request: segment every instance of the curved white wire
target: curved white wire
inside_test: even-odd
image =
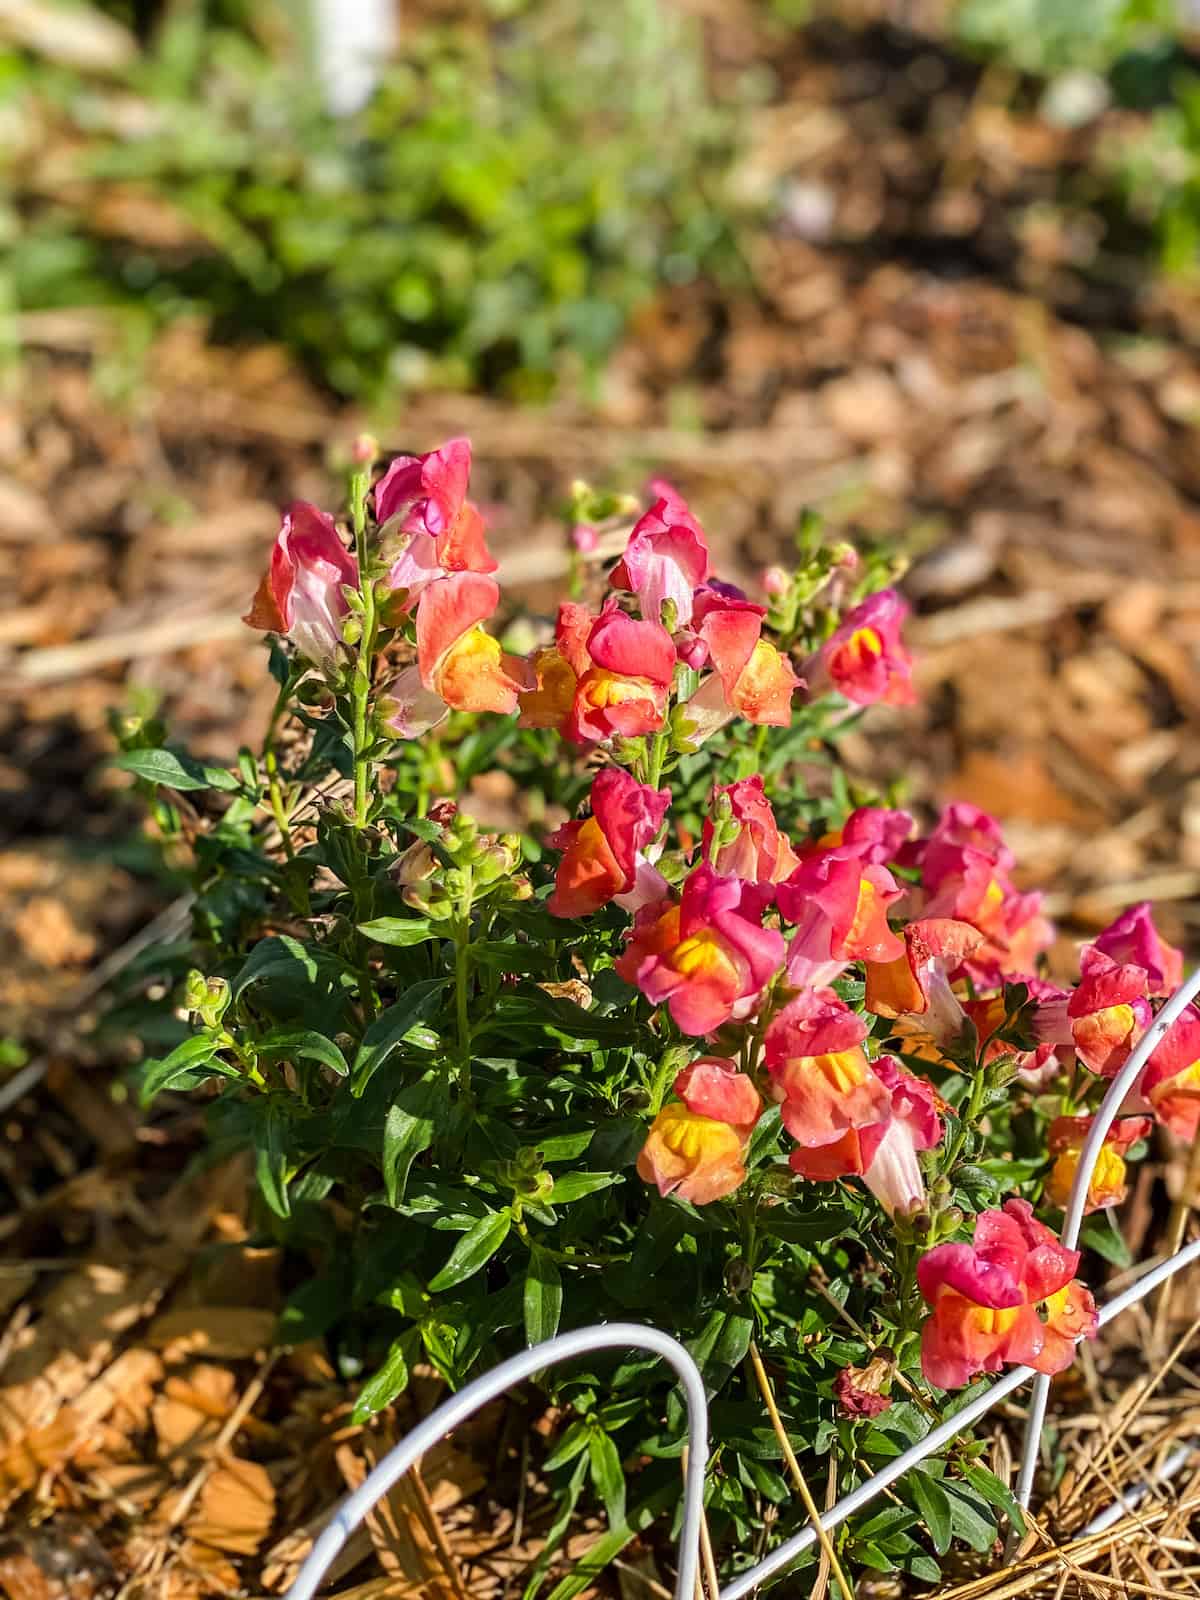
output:
[[[1084,1141],[1065,1215],[1061,1238],[1064,1245],[1073,1249],[1077,1244],[1091,1178],[1107,1134],[1155,1047],[1200,989],[1200,968],[1196,969],[1162,1009],[1112,1081]],[[1015,1492],[1018,1503],[1027,1508],[1031,1499],[1051,1381],[1047,1375],[1039,1374],[1031,1395],[1024,1436],[1021,1462]]]
[[[601,1349],[644,1349],[660,1356],[672,1366],[683,1384],[687,1405],[689,1445],[675,1600],[694,1600],[704,1488],[708,1456],[706,1397],[702,1377],[691,1355],[678,1341],[657,1329],[632,1323],[612,1323],[575,1330],[539,1344],[503,1362],[440,1405],[378,1463],[357,1490],[346,1498],[315,1542],[287,1596],[287,1600],[312,1600],[334,1557],[377,1502],[440,1439],[492,1399],[550,1365]]]

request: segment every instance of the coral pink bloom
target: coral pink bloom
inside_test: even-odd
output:
[[[666,883],[642,854],[659,832],[671,799],[670,790],[657,790],[637,782],[625,770],[611,766],[600,771],[594,779],[590,797],[591,814],[586,820],[567,822],[550,838],[550,845],[564,853],[546,909],[554,916],[571,917],[592,913],[614,899],[623,899],[641,890],[640,900],[660,899],[666,894]],[[625,904],[627,911],[638,907]]]
[[[1181,1140],[1192,1142],[1200,1131],[1200,1015],[1194,1007],[1189,1007],[1171,1026],[1151,1055],[1139,1082],[1140,1090],[1160,1123]]]
[[[1147,1136],[1153,1125],[1151,1117],[1118,1118],[1108,1131],[1089,1182],[1084,1214],[1101,1208],[1120,1204],[1126,1196],[1126,1155],[1133,1144]],[[1090,1116],[1060,1116],[1051,1123],[1048,1133],[1048,1152],[1056,1158],[1046,1185],[1046,1197],[1053,1205],[1066,1208],[1078,1169],[1083,1146],[1094,1119]]]
[[[791,719],[791,700],[795,689],[801,685],[786,657],[760,636],[766,608],[742,598],[726,594],[710,585],[695,597],[694,628],[705,646],[714,670],[688,702],[687,718],[695,724],[698,744],[737,714],[756,724],[787,726]]]
[[[790,1167],[803,1177],[824,1181],[847,1176],[862,1176],[866,1185],[890,1214],[906,1214],[925,1205],[926,1193],[917,1153],[937,1146],[943,1134],[936,1093],[928,1083],[903,1069],[890,1057],[882,1057],[869,1069],[888,1094],[882,1119],[844,1132],[837,1140],[818,1146],[802,1145],[790,1154]]]
[[[727,796],[738,828],[737,835],[721,848],[714,863],[719,872],[759,884],[776,883],[790,875],[799,863],[785,835],[780,833],[772,807],[765,794],[762,776],[756,775],[729,785],[714,787],[712,803],[714,809],[719,796]],[[713,836],[713,824],[707,817],[703,825],[702,852],[707,859]]]
[[[1182,952],[1164,941],[1155,927],[1150,902],[1144,901],[1130,907],[1111,923],[1093,942],[1092,948],[1119,963],[1136,965],[1147,973],[1150,996],[1167,996],[1177,988],[1182,980],[1183,964]]]
[[[471,463],[471,444],[466,438],[455,438],[426,455],[396,457],[374,489],[375,514],[380,525],[400,517],[404,546],[388,572],[387,587],[406,591],[406,604],[413,605],[427,584],[456,571],[493,572],[497,565],[487,549],[482,515],[466,495]]]
[[[770,1021],[764,1041],[764,1059],[782,1106],[783,1126],[804,1147],[830,1146],[848,1131],[885,1124],[890,1114],[890,1098],[885,1085],[871,1069],[861,1045],[867,1034],[866,1023],[829,989],[807,989],[789,1003]]]
[[[668,488],[633,527],[623,557],[610,576],[613,587],[636,593],[643,618],[656,622],[661,621],[664,600],[673,601],[676,626],[685,627],[693,617],[693,593],[708,577],[709,559],[706,537],[683,499]]]
[[[918,1284],[932,1311],[922,1331],[922,1369],[927,1379],[942,1389],[960,1388],[981,1372],[999,1372],[1005,1363],[1028,1365],[1051,1375],[1071,1365],[1076,1339],[1093,1336],[1099,1323],[1091,1294],[1074,1280],[1080,1253],[1063,1248],[1053,1233],[1034,1219],[1028,1202],[1011,1198],[1001,1211],[986,1211],[976,1218],[974,1244],[947,1243],[934,1247],[918,1262]],[[1037,1309],[1043,1302],[1046,1315],[1043,1321]]]
[[[655,1004],[666,1003],[677,1026],[687,1034],[707,1034],[737,1014],[747,1015],[761,990],[780,965],[785,945],[779,932],[762,928],[759,920],[770,893],[716,872],[705,862],[686,879],[680,904],[644,908],[638,915],[627,948],[614,964],[615,970]]]
[[[948,872],[958,871],[959,851],[969,848],[984,856],[1003,872],[1011,870],[1016,860],[1005,842],[1001,825],[992,815],[967,802],[952,802],[945,806],[929,835],[918,847],[923,876],[935,885]]]
[[[873,807],[861,807],[852,812],[841,829],[840,842],[853,849],[865,860],[875,864],[886,865],[895,859],[910,836],[913,828],[913,817],[905,811]]]
[[[919,1017],[921,1029],[937,1046],[945,1046],[961,1032],[967,1014],[951,986],[949,975],[982,944],[982,935],[969,924],[951,919],[929,918],[912,921],[903,929],[904,953],[892,961],[866,964],[866,1010],[888,1019]]]
[[[483,631],[481,624],[494,613],[499,601],[499,587],[492,578],[472,572],[458,572],[425,586],[419,598],[416,621],[417,663],[422,685],[453,709],[505,713],[515,710],[519,692],[532,684],[527,664],[503,652],[499,642]]]
[[[731,1125],[744,1135],[748,1135],[757,1121],[762,1109],[762,1101],[750,1077],[739,1071],[733,1061],[715,1057],[702,1057],[691,1063],[678,1074],[674,1083],[674,1090],[689,1110]]]
[[[897,705],[914,704],[916,697],[912,684],[912,660],[901,639],[900,630],[909,608],[895,590],[886,589],[869,597],[851,611],[820,651],[817,675],[813,686],[819,693],[830,688],[859,706],[881,703]]]
[[[1067,1004],[1073,1042],[1079,1058],[1088,1069],[1105,1077],[1113,1077],[1125,1061],[1151,1021],[1151,1008],[1147,996],[1147,975],[1141,967],[1119,964],[1093,947],[1084,949],[1081,956],[1082,978]]]
[[[676,662],[674,645],[668,632],[657,622],[634,620],[612,603],[608,603],[587,634],[586,650],[592,666],[580,674],[574,705],[563,734],[571,742],[583,744],[617,736],[630,737],[661,729]]]
[[[342,622],[350,608],[342,589],[359,587],[358,565],[339,538],[333,518],[307,502],[295,502],[287,508],[273,549],[269,569],[260,584],[244,622],[255,628],[275,632],[289,639],[302,657],[320,666],[328,666],[335,658],[342,640]]]
[[[935,848],[925,850],[921,857],[922,884],[926,895],[924,914],[928,917],[947,917],[968,922],[985,935],[986,943],[972,956],[972,975],[990,986],[1005,977],[1032,971],[1038,954],[1053,941],[1053,927],[1041,914],[1041,897],[1038,893],[1021,894],[1016,891],[1005,870],[987,850],[939,841]]]
[[[656,1116],[637,1160],[637,1172],[644,1181],[655,1185],[662,1196],[674,1195],[697,1206],[722,1198],[738,1188],[747,1174],[743,1161],[745,1139],[734,1126],[695,1112],[678,1103],[665,1106]]]
[[[575,602],[562,602],[559,607],[554,644],[536,652],[530,665],[535,687],[521,695],[519,726],[552,729],[562,734],[572,717],[579,680],[592,666],[587,649],[587,639],[597,619],[585,606]]]
[[[804,859],[793,874],[777,887],[777,902],[784,917],[797,926],[788,954],[788,980],[795,986],[830,983],[853,960],[888,962],[904,955],[904,946],[888,926],[887,910],[904,892],[886,868],[865,862],[852,848],[841,845]]]
[[[583,746],[619,736],[631,737],[661,729],[676,662],[674,642],[661,624],[635,620],[622,611],[613,598],[596,618],[585,606],[570,602],[560,605],[554,645],[537,653],[532,664],[533,688],[521,699],[521,727],[554,727],[568,741]]]

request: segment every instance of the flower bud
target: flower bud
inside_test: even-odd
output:
[[[351,447],[351,459],[353,464],[360,467],[368,467],[372,465],[379,455],[379,446],[377,441],[371,434],[363,433],[357,436]]]
[[[595,527],[587,523],[578,523],[573,528],[571,534],[571,542],[576,552],[582,555],[592,554],[597,548],[599,543],[599,537]]]
[[[348,646],[353,647],[360,642],[363,632],[361,619],[356,615],[351,614],[347,616],[342,628],[342,639]]]
[[[780,597],[787,593],[791,586],[791,577],[781,566],[774,565],[765,569],[760,580],[762,589],[770,597]]]
[[[206,1027],[213,1028],[218,1026],[230,1002],[231,992],[228,982],[220,977],[207,977],[194,969],[188,973],[185,988],[185,1003],[188,1010],[197,1015]]]

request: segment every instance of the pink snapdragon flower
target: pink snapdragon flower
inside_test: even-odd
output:
[[[561,604],[554,645],[538,652],[533,661],[531,691],[522,695],[521,726],[556,728],[567,742],[586,745],[660,730],[676,665],[675,643],[660,623],[636,620],[624,612],[612,597],[596,617],[584,606],[571,602]]]
[[[803,859],[793,874],[776,888],[776,899],[783,917],[796,925],[788,956],[788,981],[795,986],[831,983],[853,960],[888,962],[904,955],[904,946],[888,926],[887,910],[904,892],[886,867],[865,862],[853,848],[841,845]]]
[[[1081,981],[1068,1000],[1067,1011],[1073,1044],[1081,1061],[1090,1070],[1107,1078],[1117,1074],[1149,1024],[1152,1015],[1147,993],[1147,974],[1140,966],[1119,964],[1093,946],[1084,949],[1081,956]]]
[[[766,798],[762,776],[756,775],[729,785],[714,787],[712,801],[713,808],[721,796],[727,797],[738,829],[736,836],[720,848],[714,864],[719,872],[759,884],[777,883],[795,870],[798,860],[788,840],[780,831],[770,801]],[[713,822],[707,817],[703,825],[702,854],[708,858],[713,838]]]
[[[1155,926],[1150,902],[1144,900],[1122,912],[1093,942],[1092,948],[1120,964],[1131,964],[1143,969],[1147,975],[1150,996],[1164,997],[1174,992],[1182,980],[1183,966],[1182,952],[1164,941]]]
[[[947,918],[921,918],[907,924],[902,931],[903,953],[889,962],[868,962],[866,966],[866,1010],[890,1020],[909,1019],[941,1049],[962,1032],[968,1014],[953,989],[950,977],[983,942],[983,936],[971,924]]]
[[[394,459],[373,491],[376,519],[382,526],[398,518],[402,547],[388,571],[387,588],[405,592],[405,606],[412,607],[428,584],[456,572],[492,573],[498,565],[487,549],[483,519],[477,507],[466,497],[471,464],[471,444],[466,438],[454,438],[434,451],[418,456],[401,456]]]
[[[1074,1279],[1081,1258],[1077,1251],[1065,1249],[1051,1231],[1034,1219],[1029,1202],[1011,1198],[1000,1211],[985,1211],[976,1218],[974,1244],[947,1242],[927,1251],[918,1264],[918,1284],[932,1311],[922,1330],[922,1368],[928,1380],[943,1389],[960,1388],[981,1372],[999,1372],[1005,1364],[1028,1365],[1048,1375],[1060,1372],[1072,1363],[1076,1339],[1094,1336],[1099,1322],[1091,1293]]]
[[[830,988],[807,988],[782,1008],[770,1022],[764,1040],[764,1060],[779,1099],[785,1128],[800,1145],[812,1148],[830,1146],[847,1132],[885,1124],[891,1112],[887,1088],[872,1070],[862,1047],[868,1032],[864,1019],[846,1005]]]
[[[709,554],[705,534],[682,497],[662,484],[662,494],[633,527],[624,554],[609,578],[613,588],[636,593],[643,618],[660,623],[664,601],[669,600],[674,604],[676,626],[685,627],[692,621],[694,591],[705,582],[709,571]]]
[[[704,645],[712,669],[687,704],[686,715],[695,726],[694,738],[699,744],[738,714],[754,724],[788,726],[791,719],[791,699],[801,682],[787,658],[776,647],[761,637],[765,608],[710,584],[696,594],[691,629]]]
[[[1139,1088],[1158,1121],[1180,1140],[1193,1142],[1200,1133],[1200,1012],[1190,1005],[1171,1026],[1153,1052],[1139,1081]]]
[[[658,834],[672,798],[669,789],[658,790],[639,783],[622,768],[608,767],[596,773],[590,796],[591,815],[585,820],[567,822],[550,837],[549,844],[564,853],[556,874],[555,888],[545,908],[556,917],[573,917],[592,913],[614,899],[629,912],[650,901],[660,901],[667,892],[666,882],[646,858],[644,852]]]
[[[343,589],[359,589],[359,573],[356,559],[343,545],[332,517],[305,501],[291,503],[285,512],[267,569],[244,620],[250,627],[278,633],[294,645],[300,656],[325,669],[335,661],[342,639],[342,624],[350,609]]]
[[[690,1110],[726,1123],[748,1134],[754,1128],[762,1109],[762,1101],[751,1078],[739,1070],[734,1062],[720,1057],[702,1057],[692,1062],[679,1073],[674,1082],[674,1091]]]
[[[901,628],[909,607],[895,590],[885,589],[869,597],[849,612],[819,652],[812,683],[813,693],[836,692],[856,705],[880,704],[905,705],[915,703],[916,697],[912,682],[912,660],[901,638]]]
[[[638,914],[626,949],[613,965],[619,975],[638,988],[654,1004],[666,1003],[674,1021],[686,1034],[708,1034],[732,1017],[749,1015],[761,991],[780,966],[784,949],[782,934],[762,927],[759,919],[771,896],[760,888],[719,874],[704,862],[685,880],[680,903],[644,907]]]
[[[890,1056],[882,1056],[869,1069],[887,1092],[886,1111],[880,1120],[847,1130],[837,1140],[819,1146],[801,1145],[788,1157],[791,1168],[809,1180],[828,1181],[849,1176],[859,1176],[889,1214],[907,1215],[924,1206],[927,1197],[917,1153],[936,1147],[944,1136],[938,1097],[929,1083],[904,1069]]]

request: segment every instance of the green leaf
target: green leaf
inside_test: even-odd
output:
[[[416,945],[439,936],[438,931],[427,918],[412,918],[384,917],[358,924],[358,931],[371,941],[384,945],[403,948]]]
[[[559,1327],[563,1296],[561,1277],[557,1263],[542,1247],[535,1244],[531,1247],[531,1255],[524,1286],[524,1324],[527,1344],[531,1346],[554,1337]]]
[[[140,1098],[143,1106],[148,1105],[156,1095],[181,1080],[187,1080],[187,1086],[191,1086],[191,1073],[211,1063],[218,1050],[217,1044],[209,1035],[196,1035],[185,1040],[165,1057],[145,1063],[140,1089]],[[224,1075],[237,1076],[232,1070],[221,1064]]]
[[[382,1174],[389,1205],[398,1206],[403,1202],[409,1173],[414,1159],[433,1143],[436,1114],[445,1101],[445,1085],[437,1076],[429,1075],[404,1090],[388,1110],[384,1127],[382,1157]]]
[[[938,1555],[944,1555],[949,1549],[952,1537],[952,1512],[948,1495],[938,1482],[920,1470],[910,1473],[907,1485],[915,1505],[921,1514]]]
[[[614,1528],[625,1522],[626,1486],[620,1457],[614,1442],[608,1434],[599,1428],[592,1428],[588,1443],[589,1463],[592,1482],[604,1503],[610,1527]]]
[[[566,1204],[611,1186],[623,1180],[621,1173],[569,1172],[556,1179],[548,1200],[552,1205]]]
[[[677,1501],[679,1490],[676,1482],[669,1482],[646,1497],[629,1513],[627,1519],[596,1541],[576,1565],[574,1571],[561,1579],[546,1600],[572,1600],[593,1582],[637,1534],[646,1530],[656,1517]]]
[[[580,1419],[569,1424],[555,1448],[542,1464],[545,1471],[553,1471],[566,1464],[576,1457],[588,1446],[591,1430],[589,1425]]]
[[[628,1010],[620,1015],[610,1016],[593,1009],[589,1010],[562,996],[551,996],[533,985],[514,993],[508,990],[498,997],[491,1017],[484,1022],[480,1032],[506,1032],[523,1027],[550,1027],[576,1044],[586,1040],[613,1044],[630,1042],[636,1035],[637,1027]]]
[[[254,1048],[261,1055],[289,1055],[315,1060],[331,1069],[340,1077],[348,1076],[349,1067],[342,1052],[333,1041],[312,1030],[275,1029],[254,1042]]]
[[[342,963],[329,953],[287,935],[279,935],[260,940],[253,948],[232,983],[232,999],[236,1001],[251,984],[267,979],[285,979],[303,985],[317,985],[323,975],[340,970]]]
[[[953,1532],[973,1549],[982,1553],[990,1550],[997,1537],[997,1530],[994,1520],[985,1514],[986,1508],[959,1487],[947,1484],[944,1491],[950,1502]]]
[[[967,1467],[963,1475],[972,1488],[986,1501],[1005,1512],[1017,1534],[1023,1536],[1026,1531],[1026,1524],[1023,1511],[1009,1487],[996,1475],[982,1465],[976,1464]]]
[[[204,765],[186,752],[165,748],[128,751],[115,758],[114,765],[152,784],[172,788],[179,792],[196,791],[214,788],[229,792],[239,789],[239,779],[225,769]]]
[[[258,1186],[268,1206],[278,1217],[287,1218],[291,1211],[286,1180],[290,1177],[286,1135],[288,1124],[282,1108],[272,1101],[267,1101],[261,1115],[261,1136],[255,1150],[255,1167]]]
[[[1092,1216],[1085,1221],[1080,1232],[1080,1241],[1084,1246],[1093,1250],[1118,1268],[1126,1268],[1132,1263],[1132,1256],[1115,1219],[1108,1210],[1100,1215]]]
[[[411,1328],[393,1341],[383,1364],[363,1386],[355,1403],[350,1419],[352,1424],[361,1424],[391,1403],[407,1387],[410,1373],[410,1360],[420,1335]]]
[[[372,1075],[418,1022],[426,1021],[435,1011],[442,992],[449,980],[444,977],[419,981],[408,987],[393,1006],[384,1011],[367,1029],[355,1057],[352,1070],[352,1093],[360,1097]]]
[[[430,1292],[437,1292],[454,1287],[463,1282],[480,1270],[503,1243],[510,1231],[512,1220],[510,1211],[493,1212],[481,1219],[459,1239],[445,1265],[428,1285]]]

